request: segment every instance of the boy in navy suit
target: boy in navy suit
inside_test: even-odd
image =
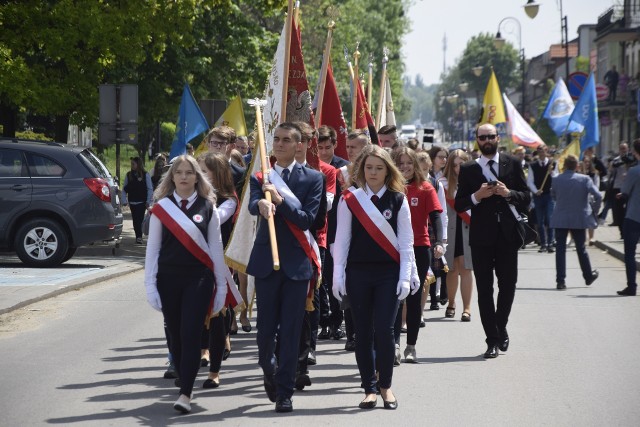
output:
[[[298,127],[291,123],[281,123],[275,131],[273,149],[276,160],[268,182],[255,176],[251,176],[249,210],[252,215],[259,215],[257,235],[247,268],[247,273],[254,276],[258,303],[258,326],[257,341],[259,353],[259,363],[263,370],[265,389],[270,400],[276,401],[276,412],[289,412],[293,410],[291,399],[294,387],[300,337],[309,283],[313,273],[312,262],[313,257],[304,238],[300,238],[300,234],[309,230],[318,212],[323,186],[322,174],[299,164],[295,161],[296,150],[301,142],[301,133]],[[267,220],[272,214],[274,218],[280,262],[280,270],[274,270]],[[279,337],[278,367],[276,371],[275,340],[276,332]],[[272,203],[264,198],[266,192],[271,192]]]

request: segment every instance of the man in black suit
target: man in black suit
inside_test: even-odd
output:
[[[497,149],[500,139],[495,126],[483,123],[476,131],[477,140],[481,153],[480,158],[465,163],[460,167],[458,189],[455,200],[455,208],[459,213],[471,209],[471,218],[469,242],[471,248],[474,274],[477,288],[479,309],[488,347],[484,354],[484,358],[495,358],[500,351],[507,351],[509,344],[509,336],[506,328],[515,293],[518,268],[518,250],[521,244],[517,239],[516,227],[517,223],[509,205],[514,205],[519,212],[525,212],[530,202],[530,196],[520,161],[513,156],[502,153],[498,154]],[[498,280],[498,289],[497,308],[494,303],[493,292],[494,269]]]
[[[289,412],[293,409],[291,399],[295,382],[300,337],[305,309],[308,288],[313,272],[307,238],[304,233],[312,227],[320,206],[323,185],[322,173],[305,167],[295,161],[296,150],[301,142],[300,128],[291,123],[281,123],[275,131],[272,151],[276,160],[267,182],[263,177],[251,176],[249,212],[258,216],[258,227],[256,237],[247,267],[247,274],[254,275],[258,309],[258,331],[257,338],[259,363],[264,373],[264,386],[270,400],[276,402],[276,412]],[[274,269],[267,219],[273,215],[280,263],[279,269]],[[276,332],[279,338],[279,350],[276,370],[275,341]],[[265,198],[265,192],[271,192],[272,202]]]

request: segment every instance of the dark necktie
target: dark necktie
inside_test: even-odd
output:
[[[493,169],[493,164],[496,162],[493,160],[489,160],[488,163],[489,168],[491,172],[496,178],[497,180],[498,176],[494,168]]]
[[[375,204],[373,205],[377,205],[378,200],[379,202],[379,198],[378,196],[374,194],[375,195],[371,196],[371,201]]]
[[[186,213],[187,212],[187,208],[188,200],[184,199],[182,200],[181,201],[181,210]]]
[[[289,176],[290,172],[288,168],[285,168],[282,172],[282,178],[285,183],[288,183]]]

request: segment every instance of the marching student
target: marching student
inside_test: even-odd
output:
[[[251,177],[249,211],[253,215],[258,215],[258,226],[256,238],[247,267],[247,274],[254,275],[258,309],[257,326],[258,361],[264,373],[263,381],[268,398],[275,403],[275,412],[291,412],[293,408],[291,399],[295,382],[300,337],[310,280],[313,274],[313,267],[320,268],[317,246],[308,232],[319,210],[322,192],[322,174],[297,163],[295,159],[296,150],[301,142],[301,133],[298,127],[291,123],[281,123],[274,132],[273,151],[276,161],[267,179],[260,174]],[[267,219],[273,216],[280,266],[275,270],[271,251]],[[279,348],[276,367],[275,340],[276,332],[279,338]],[[272,195],[271,203],[264,197],[267,191]]]
[[[413,248],[418,275],[421,285],[425,281],[430,264],[430,249],[432,245],[435,258],[443,257],[444,252],[444,246],[440,240],[435,240],[443,235],[441,217],[442,209],[436,191],[421,170],[415,151],[405,147],[400,147],[395,153],[395,162],[407,183],[405,192],[410,208],[414,242]],[[422,286],[419,286],[418,291],[408,296],[406,300],[407,345],[404,351],[405,361],[409,363],[417,363],[415,346],[417,341],[422,317]],[[396,363],[398,358],[401,319],[402,313],[399,308],[396,323],[395,339],[396,347]],[[428,229],[429,222],[435,231],[435,236],[430,236]]]
[[[198,163],[216,191],[216,206],[219,213],[223,249],[227,245],[233,226],[233,220],[238,204],[237,196],[235,192],[230,164],[224,155],[209,152],[198,157]],[[201,349],[201,366],[209,366],[209,372],[208,379],[204,381],[202,388],[217,388],[220,384],[219,372],[222,362],[230,352],[230,348],[227,348],[232,314],[230,310],[225,310],[225,313],[211,318],[208,330],[203,331]]]
[[[407,297],[411,287],[415,292],[420,285],[419,278],[412,277],[413,255],[413,234],[410,211],[404,192],[404,179],[393,163],[389,154],[380,146],[368,146],[363,150],[353,180],[360,188],[352,187],[345,191],[339,203],[336,238],[332,249],[334,261],[333,292],[337,299],[349,294],[356,335],[356,358],[365,395],[359,406],[362,410],[376,407],[376,381],[379,386],[385,409],[397,409],[398,402],[391,388],[394,359],[394,327],[399,301]],[[379,381],[376,380],[376,365],[379,371]],[[374,358],[374,335],[376,353]]]
[[[194,158],[183,154],[173,161],[166,176],[155,192],[156,203],[152,210],[145,262],[145,284],[148,302],[155,309],[163,312],[170,338],[171,353],[179,375],[180,396],[173,407],[181,413],[189,413],[193,386],[200,364],[200,337],[211,303],[214,314],[219,312],[224,306],[228,288],[229,272],[224,262],[218,210],[215,206],[216,197],[213,189]]]

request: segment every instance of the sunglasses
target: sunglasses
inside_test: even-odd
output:
[[[487,139],[491,140],[495,140],[497,136],[497,134],[489,134],[485,135],[478,135],[478,140],[482,141],[486,141]]]

